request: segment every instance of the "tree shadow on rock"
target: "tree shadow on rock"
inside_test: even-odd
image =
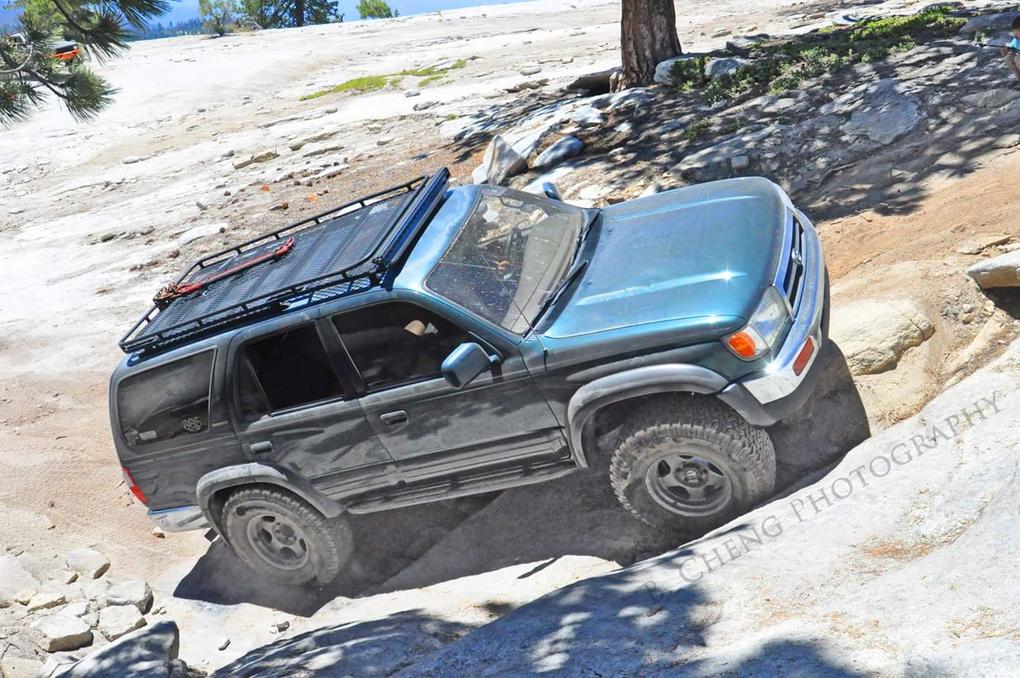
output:
[[[464,635],[472,627],[428,616],[417,609],[391,615],[378,620],[324,627],[275,642],[253,650],[215,672],[214,676],[246,677],[255,676],[384,676],[394,674],[418,658],[429,654]]]

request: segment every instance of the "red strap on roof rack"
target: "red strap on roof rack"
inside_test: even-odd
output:
[[[197,292],[214,283],[268,261],[274,261],[286,255],[293,249],[295,238],[291,237],[274,250],[250,259],[230,268],[203,279],[184,283],[169,283],[161,288],[153,300],[157,307],[162,309],[169,305],[172,301],[180,297]]]

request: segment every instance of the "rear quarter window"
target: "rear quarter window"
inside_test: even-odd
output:
[[[209,425],[209,400],[214,351],[210,350],[162,365],[124,379],[118,384],[117,407],[120,427],[125,440],[132,446],[141,446],[201,433],[207,430]]]

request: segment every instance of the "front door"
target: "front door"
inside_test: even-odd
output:
[[[371,471],[370,475],[384,475],[391,459],[375,435],[352,391],[334,368],[323,345],[319,327],[310,323],[254,337],[242,337],[239,349],[234,352],[238,435],[251,460],[286,468],[311,481],[321,491],[334,497],[344,494],[345,481],[365,480],[363,474],[350,472],[360,469]]]
[[[540,391],[517,354],[504,356],[501,365],[490,373],[483,374],[461,390],[450,386],[439,372],[444,358],[462,342],[476,340],[454,323],[424,308],[405,302],[391,302],[333,316],[333,320],[346,349],[364,384],[360,401],[366,417],[408,480],[437,473],[450,473],[491,464],[553,455],[566,447],[559,425]]]

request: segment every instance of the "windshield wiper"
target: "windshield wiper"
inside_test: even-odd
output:
[[[546,292],[544,296],[538,312],[535,317],[536,322],[552,307],[577,276],[586,268],[589,263],[587,259],[582,259],[574,263],[561,280],[555,289]]]
[[[590,217],[580,231],[577,238],[576,245],[577,254],[578,254],[600,215],[599,210],[593,210]]]

